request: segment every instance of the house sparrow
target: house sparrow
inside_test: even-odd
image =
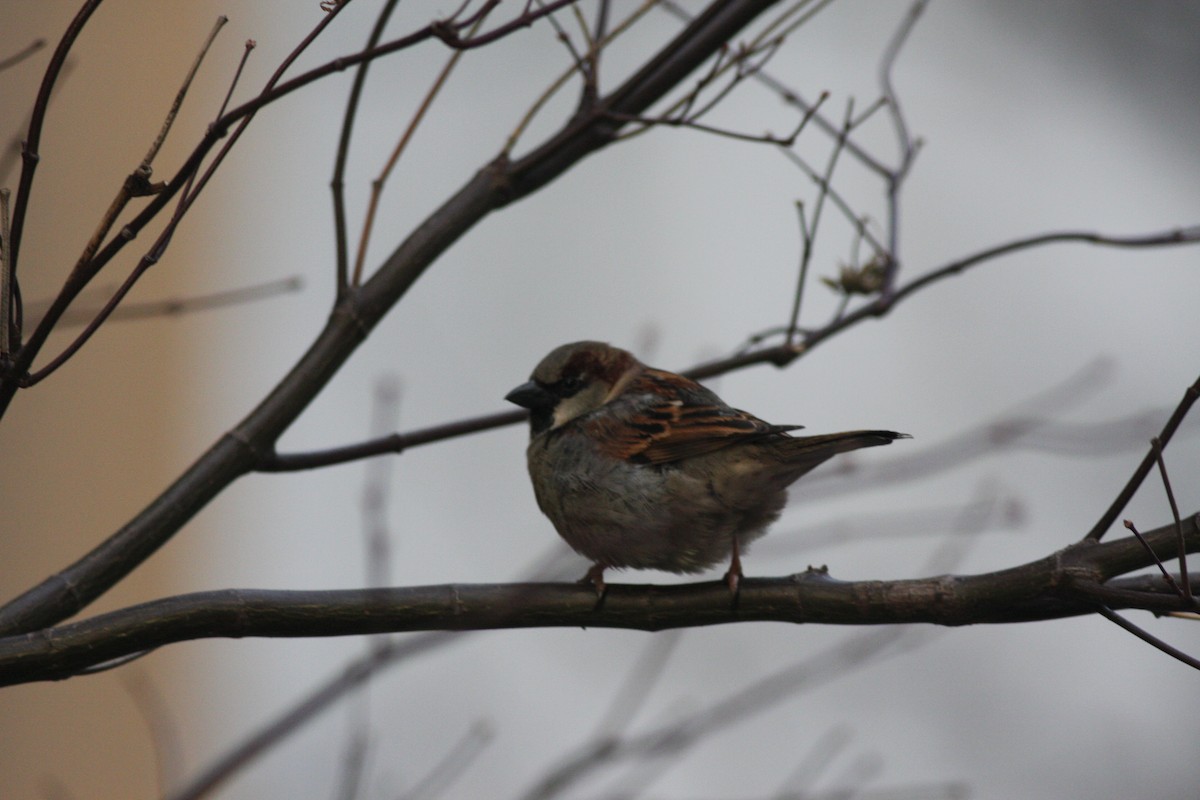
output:
[[[599,342],[583,341],[557,347],[538,364],[528,382],[512,390],[505,399],[530,410],[531,438],[526,457],[538,505],[570,547],[594,562],[586,577],[602,595],[604,569],[626,567],[692,574],[730,558],[725,580],[735,593],[741,575],[740,552],[778,518],[786,500],[786,487],[835,454],[910,437],[892,431],[864,430],[804,437],[788,434],[801,426],[773,425],[724,403],[716,394],[686,377],[645,366],[628,352]]]

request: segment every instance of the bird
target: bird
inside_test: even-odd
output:
[[[506,400],[529,410],[530,436],[526,463],[538,505],[568,545],[593,563],[581,582],[590,582],[602,599],[605,591],[604,572],[611,568],[655,569],[675,573],[699,573],[729,559],[724,580],[736,597],[742,576],[741,553],[781,515],[788,486],[833,455],[911,437],[889,430],[860,430],[811,436],[792,436],[803,425],[773,425],[747,412],[729,406],[711,390],[679,374],[646,366],[628,351],[597,341],[578,341],[554,348],[534,369],[529,380],[507,393]]]

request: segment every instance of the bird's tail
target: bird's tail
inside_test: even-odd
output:
[[[794,480],[835,455],[862,448],[886,445],[897,439],[912,438],[907,434],[884,430],[859,430],[803,437],[792,437],[778,442],[785,453],[783,458],[800,469],[790,480]]]

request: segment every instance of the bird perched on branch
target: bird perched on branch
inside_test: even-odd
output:
[[[606,568],[656,569],[677,573],[695,573],[729,559],[725,580],[735,593],[742,574],[740,552],[779,517],[790,484],[837,453],[886,444],[909,435],[883,430],[864,430],[804,437],[789,434],[802,426],[772,425],[746,412],[727,406],[714,392],[683,376],[645,366],[627,351],[598,342],[584,341],[558,346],[536,366],[529,381],[513,389],[505,399],[530,410],[531,437],[526,456],[537,501],[566,543],[594,563],[585,577],[602,595]]]

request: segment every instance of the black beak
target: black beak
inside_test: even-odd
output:
[[[554,406],[554,398],[534,381],[528,381],[509,392],[505,397],[507,401],[532,410],[548,408]]]
[[[558,400],[556,396],[535,381],[531,380],[515,388],[506,395],[505,400],[530,410],[530,427],[531,437],[551,428],[553,412]]]

